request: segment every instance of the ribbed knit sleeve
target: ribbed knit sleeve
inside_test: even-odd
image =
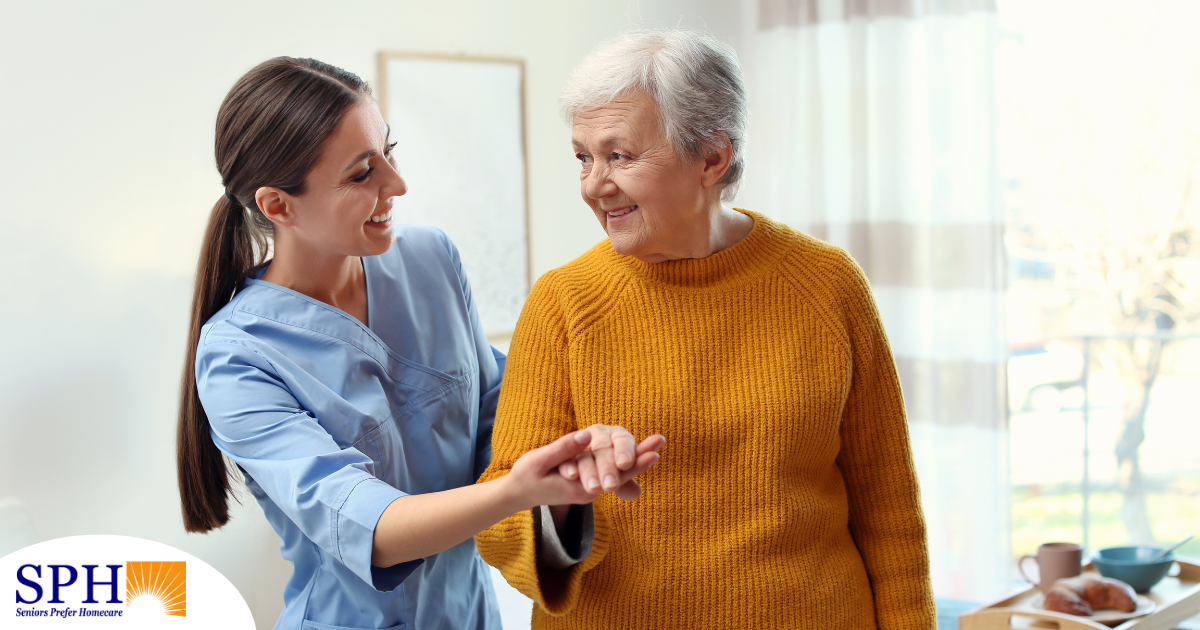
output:
[[[528,451],[548,444],[577,428],[571,396],[567,346],[567,326],[561,307],[561,287],[555,272],[549,272],[536,283],[527,300],[512,339],[492,440],[492,462],[479,481],[483,482],[506,475],[517,458]],[[509,583],[551,615],[561,615],[570,611],[578,600],[582,574],[597,564],[607,552],[609,538],[607,522],[600,509],[595,510],[595,535],[590,555],[582,562],[564,570],[538,569],[533,515],[531,511],[523,511],[476,535],[476,544],[484,560],[499,569]]]
[[[828,270],[829,278],[841,286],[843,293],[842,309],[852,360],[851,384],[843,411],[840,453],[836,461],[844,476],[849,506],[849,527],[867,570],[874,597],[877,623],[880,630],[931,630],[936,628],[936,612],[929,573],[926,533],[900,383],[886,335],[865,275],[848,255],[843,254],[836,268]]]

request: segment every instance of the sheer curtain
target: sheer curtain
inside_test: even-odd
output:
[[[752,101],[747,180],[738,201],[847,249],[865,270],[872,284],[901,373],[928,526],[935,589],[939,597],[981,600],[1005,591],[1010,586],[1009,487],[1004,379],[1005,358],[1002,227],[996,172],[994,84],[995,0],[748,0],[744,53]]]

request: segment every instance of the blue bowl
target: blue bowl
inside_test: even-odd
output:
[[[1175,559],[1174,552],[1168,553],[1162,558],[1152,563],[1148,561],[1160,552],[1162,548],[1135,546],[1100,549],[1093,554],[1093,564],[1102,576],[1123,581],[1131,586],[1136,592],[1143,593],[1147,592],[1167,575]]]

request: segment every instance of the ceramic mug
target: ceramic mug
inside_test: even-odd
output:
[[[1075,543],[1057,542],[1051,542],[1040,545],[1036,556],[1032,554],[1026,554],[1018,562],[1018,570],[1025,580],[1035,585],[1044,593],[1048,591],[1058,579],[1080,576],[1081,571],[1083,555],[1081,546]],[[1024,562],[1031,559],[1037,563],[1040,583],[1036,583],[1025,573]]]

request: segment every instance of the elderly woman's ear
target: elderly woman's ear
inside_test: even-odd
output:
[[[721,181],[728,169],[732,159],[732,144],[724,131],[717,131],[707,150],[704,160],[704,168],[702,178],[702,185],[707,188]]]

